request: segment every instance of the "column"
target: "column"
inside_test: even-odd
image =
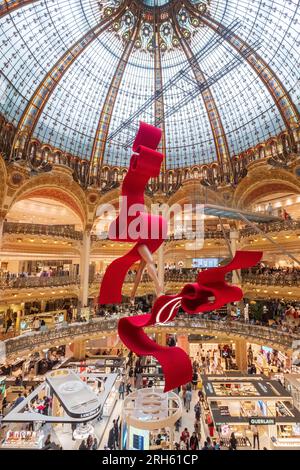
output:
[[[166,346],[167,341],[166,337],[166,333],[164,332],[160,332],[156,334],[156,340],[157,344],[162,346]]]
[[[240,339],[235,341],[235,351],[236,363],[238,367],[239,370],[248,372],[247,371],[248,367],[247,346],[247,341],[243,339]]]
[[[86,344],[85,340],[78,340],[73,343],[73,356],[75,360],[80,361],[85,360],[86,358]]]
[[[164,292],[164,277],[165,273],[164,264],[164,250],[163,243],[159,248],[157,252],[157,256],[158,274],[158,278],[160,286],[161,286],[162,292]]]
[[[184,350],[187,354],[188,355],[190,355],[190,347],[188,339],[188,335],[184,334],[178,334],[176,335],[177,341],[177,346]]]
[[[232,254],[233,258],[237,250],[237,243],[239,239],[239,232],[240,231],[231,229],[230,234],[230,243]],[[241,283],[240,278],[240,271],[233,271],[232,283],[235,284],[239,284]]]
[[[3,230],[5,217],[0,211],[0,250],[2,247],[2,242],[3,234]]]
[[[17,315],[15,327],[15,334],[18,335],[20,334],[20,327],[21,317],[21,313],[20,309],[17,313]]]
[[[83,232],[83,236],[82,249],[80,263],[80,299],[81,307],[84,307],[88,305],[89,278],[89,272],[90,252],[91,238],[89,229]]]
[[[46,300],[42,299],[44,300],[41,300],[41,311],[42,313],[45,312],[46,306]]]

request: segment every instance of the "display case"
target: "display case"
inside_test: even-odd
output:
[[[2,441],[1,446],[2,449],[42,449],[45,437],[43,432],[27,431],[11,431],[11,430],[6,433],[5,439]]]
[[[226,425],[227,426],[221,426],[220,439],[220,444],[224,447],[230,447],[230,439],[231,433],[234,433],[235,437],[237,441],[237,447],[240,448],[251,448],[252,446],[249,438],[252,435],[250,431],[243,426],[231,425],[230,426]],[[222,431],[226,430],[226,432],[222,432]]]
[[[275,449],[283,448],[300,449],[300,423],[291,423],[293,424],[277,425],[277,437],[272,437],[271,440],[272,444]]]
[[[169,432],[165,430],[155,430],[150,433],[150,443],[149,450],[168,450],[172,449],[172,446],[170,441],[171,437],[170,436],[170,432]]]

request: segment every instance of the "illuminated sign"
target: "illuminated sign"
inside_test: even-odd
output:
[[[259,417],[254,417],[249,419],[249,424],[252,425],[275,425],[276,421],[275,422],[275,418]]]

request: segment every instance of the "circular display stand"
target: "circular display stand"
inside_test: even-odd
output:
[[[171,427],[182,417],[182,403],[180,397],[173,392],[164,393],[161,389],[145,388],[133,392],[125,398],[123,408],[123,415],[127,424],[136,428],[146,430],[155,430],[167,427]]]
[[[89,423],[85,424],[83,423],[76,427],[76,428],[73,433],[73,436],[75,440],[80,440],[87,439],[89,435],[94,435],[94,427]]]

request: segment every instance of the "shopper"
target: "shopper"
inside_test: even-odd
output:
[[[213,450],[213,446],[211,442],[211,438],[208,436],[206,439],[208,450]]]
[[[203,403],[204,401],[204,396],[202,390],[199,390],[198,393],[198,395],[200,403]]]
[[[190,410],[191,403],[192,397],[192,391],[190,390],[186,390],[185,403],[186,401],[186,411],[189,412]]]
[[[200,417],[199,419],[195,419],[194,426],[194,430],[197,436],[199,441],[200,441],[201,437],[201,428]]]
[[[87,448],[88,450],[92,450],[92,447],[94,443],[94,439],[93,439],[92,435],[89,435],[87,439]]]
[[[9,316],[6,322],[6,327],[5,334],[7,334],[9,330],[12,325],[13,322],[11,317]]]
[[[256,441],[257,443],[258,450],[260,449],[259,436],[258,428],[255,424],[252,428],[253,436],[253,449],[255,449]]]
[[[210,450],[208,449],[208,445],[207,441],[205,441],[203,446],[202,449],[203,450]]]
[[[186,392],[187,390],[185,385],[183,385],[182,388],[182,397],[184,408],[186,405]]]
[[[136,376],[136,388],[139,389],[143,388],[143,377],[142,373],[137,373]]]
[[[188,445],[186,441],[185,443],[185,441],[181,436],[180,441],[180,450],[188,450]]]
[[[51,440],[51,435],[49,434],[46,439],[43,447],[42,450],[57,450],[57,445],[53,442]]]
[[[197,370],[194,370],[192,378],[192,383],[194,391],[195,390],[197,389],[198,379],[198,375]]]
[[[208,426],[210,437],[213,437],[214,435],[214,423],[210,414],[209,412],[206,417],[206,423]]]
[[[111,450],[115,450],[115,431],[114,427],[112,427],[109,433],[108,442],[108,448]]]
[[[119,401],[120,399],[124,400],[125,389],[125,385],[124,381],[121,381],[120,385],[119,386],[118,393],[119,391]]]
[[[21,393],[18,393],[18,396],[14,403],[13,408],[14,408],[20,404],[24,399],[24,395],[23,397]]]
[[[193,450],[198,450],[199,448],[199,443],[198,438],[195,432],[194,431],[190,439],[190,449]]]
[[[216,441],[213,441],[213,449],[216,450],[222,450],[220,448],[220,444]]]
[[[229,443],[230,445],[230,450],[237,450],[237,440],[233,432],[232,431]]]
[[[115,439],[115,446],[118,447],[119,447],[119,429],[118,424],[119,418],[118,416],[117,420],[113,420],[114,433]]]
[[[175,426],[175,431],[178,432],[179,432],[181,424],[181,418],[180,418],[176,421]]]
[[[198,401],[195,406],[194,408],[195,414],[195,419],[198,420],[200,419],[201,415],[201,405],[200,401]]]
[[[79,447],[79,450],[87,450],[88,448],[85,440],[82,440],[82,441]]]
[[[183,432],[182,430],[181,438],[187,446],[188,446],[190,435],[187,428],[184,428]]]
[[[7,399],[5,396],[2,400],[2,407],[1,412],[4,417],[6,407],[8,406]]]
[[[92,450],[98,450],[98,442],[96,438],[94,438],[94,441],[92,446]]]
[[[131,383],[129,382],[127,382],[126,387],[126,393],[128,396],[131,392],[132,394]]]
[[[40,329],[41,324],[39,319],[38,317],[34,317],[33,324],[33,328],[35,331],[39,331]]]

